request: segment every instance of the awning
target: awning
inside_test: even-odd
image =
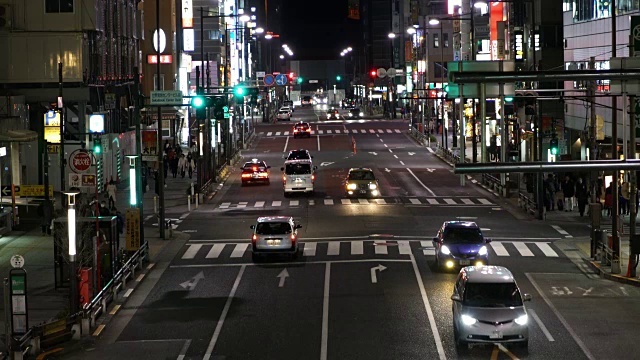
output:
[[[34,141],[38,139],[38,133],[34,131],[30,130],[9,130],[0,132],[0,142],[27,142]]]

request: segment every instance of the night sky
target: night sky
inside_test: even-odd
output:
[[[283,6],[282,40],[288,44],[294,53],[294,60],[333,59],[341,58],[339,54],[347,46],[353,46],[358,37],[356,30],[359,22],[347,19],[347,0],[282,0]]]

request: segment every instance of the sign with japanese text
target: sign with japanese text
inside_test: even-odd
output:
[[[126,251],[137,251],[140,247],[140,210],[137,208],[127,208],[125,215],[125,222],[126,244]]]

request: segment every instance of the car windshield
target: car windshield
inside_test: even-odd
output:
[[[286,234],[290,234],[292,230],[290,224],[285,222],[262,222],[257,224],[256,230],[256,234],[263,235],[273,235]]]
[[[254,167],[259,168],[257,169],[263,170],[267,167],[266,166],[264,162],[260,162],[256,163],[246,162],[243,168],[246,170],[253,170]]]
[[[349,111],[352,113],[359,113],[359,110],[357,109],[350,109]]]
[[[349,173],[349,180],[375,180],[375,178],[374,174],[370,171],[353,171]]]
[[[296,124],[295,127],[298,128],[305,128],[309,126],[306,124]]]
[[[309,159],[309,155],[306,152],[302,151],[293,151],[288,155],[287,160],[292,160]]]
[[[288,114],[288,111],[284,110],[282,110],[278,113],[283,114]]]
[[[311,165],[309,164],[287,164],[285,169],[285,173],[288,175],[298,175],[311,174]]]
[[[444,232],[443,241],[446,243],[459,243],[476,244],[483,243],[483,239],[481,231],[477,228],[463,227],[447,227]]]
[[[522,306],[522,300],[519,289],[517,288],[516,284],[511,282],[512,283],[467,283],[464,292],[463,304],[468,306],[481,307],[507,307]]]

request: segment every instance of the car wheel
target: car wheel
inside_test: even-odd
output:
[[[260,258],[261,257],[257,254],[253,252],[252,253],[252,261],[255,262],[259,262]]]
[[[284,197],[287,198],[289,197],[289,192],[288,194],[285,190],[284,195]]]
[[[269,185],[270,185],[270,181],[271,180],[267,179],[266,184]]]

